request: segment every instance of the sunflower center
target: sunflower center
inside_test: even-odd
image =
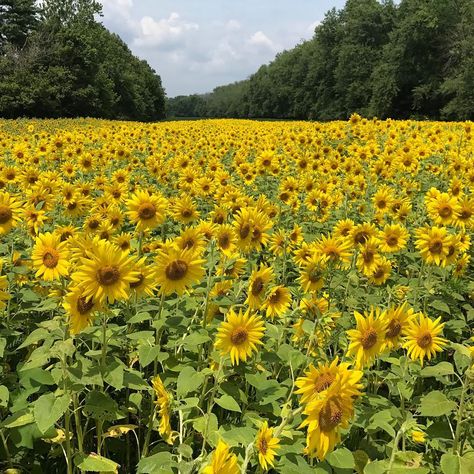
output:
[[[438,240],[434,241],[433,241],[429,248],[430,253],[435,254],[441,254],[443,249],[443,245],[442,241]]]
[[[355,234],[354,240],[357,244],[361,244],[365,243],[368,239],[368,235],[366,232],[362,231]]]
[[[379,200],[377,204],[377,207],[380,209],[384,209],[387,205],[386,201],[384,200]]]
[[[329,373],[324,373],[314,381],[314,391],[315,393],[319,393],[327,389],[331,386],[335,379],[334,375],[333,375]]]
[[[229,247],[230,241],[229,235],[225,234],[219,237],[219,245],[222,249],[226,249]]]
[[[362,258],[363,256],[364,263],[369,264],[373,262],[374,260],[375,255],[371,250],[367,250],[362,253]]]
[[[87,299],[83,296],[78,299],[76,304],[76,308],[79,313],[79,314],[83,315],[87,313],[93,308],[94,304],[94,303],[92,299],[93,298]]]
[[[98,228],[100,223],[97,219],[93,219],[89,221],[88,226],[91,230],[94,230]]]
[[[421,333],[417,338],[417,345],[423,349],[427,348],[431,343],[432,341],[432,335],[428,332],[423,332],[425,333]]]
[[[367,350],[372,348],[377,342],[377,334],[375,330],[373,329],[369,329],[361,338],[361,344],[363,348],[363,349]]]
[[[276,289],[271,295],[269,299],[270,304],[275,305],[279,303],[282,297],[282,293],[281,292],[279,289]]]
[[[247,330],[243,327],[239,327],[233,330],[230,338],[233,345],[241,345],[246,342],[248,338],[248,334]]]
[[[4,224],[8,222],[12,217],[12,211],[8,206],[0,205],[0,224]]]
[[[385,273],[383,268],[381,267],[379,267],[374,271],[373,276],[376,279],[378,279],[383,277]]]
[[[339,404],[331,398],[321,410],[319,416],[319,424],[321,431],[327,432],[332,430],[338,426],[342,419],[343,413]]]
[[[460,214],[459,219],[462,220],[467,220],[471,218],[472,214],[472,212],[471,211],[464,209]]]
[[[398,238],[396,236],[392,235],[390,235],[386,240],[387,245],[391,247],[396,246],[398,242]]]
[[[177,281],[181,279],[186,275],[188,269],[188,265],[185,261],[177,259],[179,260],[175,260],[168,264],[165,270],[166,277],[170,280]]]
[[[189,209],[184,209],[181,213],[182,217],[185,218],[190,218],[192,215],[192,211]]]
[[[253,296],[258,296],[262,291],[264,287],[264,282],[262,278],[261,277],[257,277],[253,282],[251,286],[251,291]]]
[[[140,287],[144,280],[144,275],[140,273],[140,274],[137,280],[129,283],[129,285],[131,289],[135,289],[139,287]]]
[[[393,318],[388,325],[386,335],[387,338],[394,338],[398,336],[399,335],[402,328],[401,322]]]
[[[156,209],[154,205],[150,202],[146,202],[146,203],[141,204],[138,209],[138,215],[140,219],[147,220],[152,219],[156,214]]]
[[[268,448],[268,444],[266,439],[262,437],[260,440],[259,445],[259,450],[264,456],[267,452]]]
[[[450,206],[444,205],[439,210],[439,215],[443,218],[447,218],[451,216],[452,214],[452,210]]]
[[[48,268],[54,268],[57,266],[59,259],[59,254],[57,250],[51,247],[47,247],[44,251],[43,256],[43,264]]]
[[[120,273],[119,269],[115,266],[106,266],[99,269],[97,273],[97,278],[100,284],[105,286],[109,286],[115,284],[120,278]]]
[[[70,231],[66,231],[62,233],[60,237],[60,241],[62,242],[66,241],[70,236],[71,238],[72,234]]]
[[[308,277],[308,278],[311,283],[315,283],[319,281],[320,280],[322,276],[321,272],[317,269],[313,269],[309,272]]]
[[[240,228],[239,236],[243,239],[247,238],[250,232],[250,225],[247,223]]]
[[[261,238],[262,234],[261,230],[257,228],[256,227],[253,231],[252,236],[252,241],[257,241]]]

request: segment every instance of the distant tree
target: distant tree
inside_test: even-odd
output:
[[[19,48],[23,47],[30,32],[34,29],[37,24],[37,18],[38,12],[35,0],[0,0],[0,53],[9,44]]]

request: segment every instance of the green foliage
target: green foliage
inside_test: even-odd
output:
[[[277,55],[269,65],[262,66],[247,80],[214,89],[211,94],[176,97],[167,101],[168,115],[179,117],[235,117],[309,119],[323,120],[346,119],[354,112],[367,116],[402,118],[423,118],[459,120],[474,119],[474,62],[472,51],[474,40],[474,5],[472,0],[402,0],[396,4],[390,0],[382,2],[375,0],[348,0],[343,10],[329,10],[324,20],[316,29],[313,38]]]
[[[102,7],[94,0],[48,0],[41,5],[39,24],[34,22],[36,12],[32,8],[29,17],[26,11],[26,1],[12,3],[22,5],[22,12],[14,15],[0,3],[0,20],[4,15],[7,19],[0,28],[0,50],[4,51],[0,56],[0,116],[11,118],[22,116],[49,117],[65,117],[84,116],[140,120],[146,121],[159,119],[164,116],[164,93],[160,78],[147,63],[135,57],[123,41],[95,20]]]

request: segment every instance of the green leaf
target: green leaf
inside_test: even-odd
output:
[[[437,391],[433,391],[428,394],[422,398],[419,411],[422,416],[436,417],[446,415],[452,412],[457,406],[455,402],[448,399],[444,393]]]
[[[426,367],[422,369],[420,373],[422,377],[437,377],[455,374],[454,369],[452,364],[448,362],[441,362],[436,365],[431,367]]]
[[[34,404],[34,417],[39,430],[44,433],[56,423],[63,415],[66,411],[69,405],[70,399],[67,395],[56,397],[53,393],[49,393],[41,396]]]
[[[442,455],[440,464],[441,470],[444,474],[472,474],[474,471],[474,453],[471,452],[461,457],[457,455],[446,453]]]
[[[76,456],[75,461],[76,466],[82,471],[85,472],[89,471],[94,472],[114,473],[118,473],[119,464],[109,459],[99,455],[95,454],[90,454],[88,455],[80,455]]]
[[[228,395],[224,395],[218,399],[216,399],[216,403],[223,408],[227,410],[239,412],[240,414],[241,410],[239,405],[234,398]]]
[[[354,470],[359,474],[363,474],[365,466],[366,466],[369,461],[369,457],[367,453],[366,452],[361,450],[356,450],[358,451],[353,452],[354,462],[355,460],[355,465]]]
[[[160,346],[152,346],[145,344],[141,344],[138,349],[140,363],[142,367],[145,367],[155,360],[164,361],[170,356],[166,353],[160,353]]]
[[[85,405],[83,409],[84,415],[97,419],[101,419],[111,421],[123,418],[123,415],[119,412],[117,403],[106,394],[98,391],[91,391],[87,396]]]
[[[179,374],[177,381],[177,397],[181,398],[191,392],[195,391],[203,383],[204,377],[202,374],[196,372],[194,368],[187,365]]]
[[[444,312],[448,314],[452,314],[451,313],[449,306],[444,301],[440,300],[436,300],[432,302],[431,302],[430,306],[436,310]]]
[[[163,451],[148,457],[140,459],[138,465],[137,474],[163,474],[173,472],[170,468],[174,466],[175,464],[172,459],[172,454],[166,451]]]
[[[1,427],[10,428],[14,428],[23,426],[29,424],[34,423],[34,416],[31,412],[24,410],[15,413],[3,421],[0,425]]]
[[[28,335],[24,341],[17,349],[21,349],[29,346],[47,338],[50,336],[50,332],[47,330],[43,328],[37,328],[32,332]]]
[[[0,338],[0,357],[3,357],[4,353],[4,350],[6,346],[7,342],[5,338]]]
[[[326,459],[331,466],[335,468],[348,469],[353,469],[355,465],[354,457],[351,452],[346,448],[339,448],[329,454]]]
[[[0,385],[0,407],[4,407],[5,409],[8,405],[9,397],[9,391],[7,387],[3,385]]]

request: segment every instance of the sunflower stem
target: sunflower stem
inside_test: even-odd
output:
[[[203,313],[203,319],[202,323],[205,330],[207,323],[207,314],[209,303],[209,297],[213,280],[212,275],[214,267],[215,262],[214,261],[214,251],[215,247],[214,240],[211,241],[210,256],[210,260],[207,278],[206,296],[205,297]]]
[[[403,434],[403,430],[401,428],[397,433],[395,439],[394,438],[394,443],[391,455],[387,472],[390,473],[392,469],[393,463],[394,463],[396,454],[398,450],[398,446],[400,439]]]
[[[463,385],[459,406],[456,419],[457,423],[456,422],[456,427],[453,445],[453,454],[457,454],[461,455],[461,448],[460,450],[459,445],[461,434],[462,423],[464,412],[465,405],[467,390],[468,392],[469,384],[467,378],[468,371],[466,371],[465,380],[464,378]]]

